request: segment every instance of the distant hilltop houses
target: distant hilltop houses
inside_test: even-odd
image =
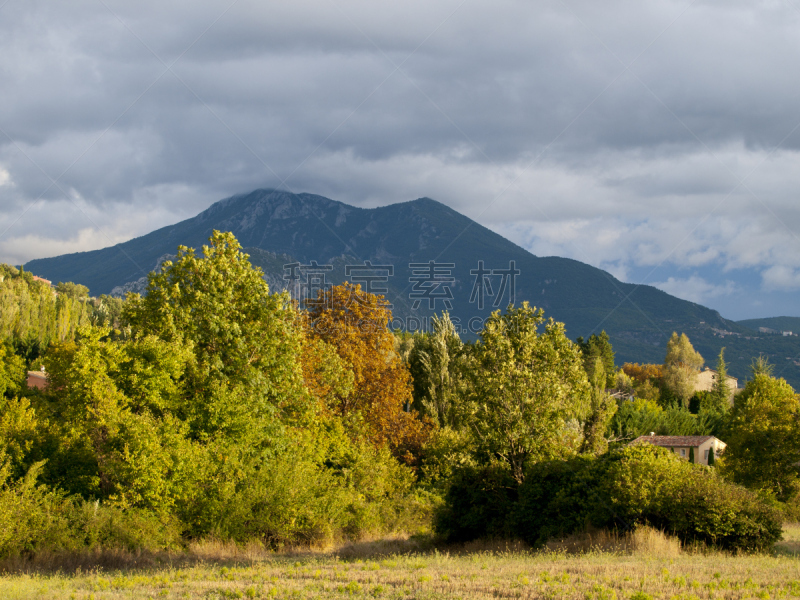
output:
[[[52,282],[51,281],[44,278],[33,275],[32,278],[35,281],[41,282],[47,284],[48,286],[52,286]]]
[[[776,334],[780,334],[786,337],[799,335],[790,331],[782,331],[766,327],[758,327],[759,333]]]

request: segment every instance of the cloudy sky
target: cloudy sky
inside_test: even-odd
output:
[[[669,293],[716,308],[729,319],[800,314],[800,0],[759,1],[717,0],[585,0],[525,1],[437,0],[433,2],[196,0],[189,2],[0,0],[0,261],[17,264],[31,259],[108,246],[191,216],[223,197],[265,186],[316,193],[359,206],[377,206],[427,196],[443,202],[538,254],[567,256],[604,268],[626,282],[654,284]]]

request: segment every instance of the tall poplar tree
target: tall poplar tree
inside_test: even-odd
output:
[[[727,367],[724,358],[725,347],[720,350],[717,362],[715,379],[713,384],[712,389],[706,398],[706,405],[701,408],[709,412],[725,413],[729,410],[731,403],[731,391],[727,379]]]

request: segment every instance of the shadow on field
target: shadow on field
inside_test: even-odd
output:
[[[633,531],[621,533],[602,530],[591,531],[558,539],[551,539],[543,549],[535,551],[523,542],[508,540],[479,540],[462,544],[446,544],[439,542],[432,536],[397,536],[346,542],[326,547],[291,547],[275,550],[258,541],[242,544],[209,539],[190,543],[185,550],[168,552],[131,552],[120,550],[104,550],[80,553],[43,553],[0,560],[0,574],[33,573],[76,573],[96,571],[119,571],[136,572],[189,567],[197,565],[241,566],[280,561],[302,562],[333,557],[343,561],[353,561],[385,558],[392,556],[415,555],[439,552],[454,556],[474,554],[516,555],[537,552],[571,555],[598,553],[613,555],[637,555],[662,558],[674,558],[684,554],[702,554],[719,552],[705,547],[682,546],[679,540],[650,527],[641,527]],[[772,554],[778,556],[800,557],[800,524],[786,524],[784,528],[784,539],[774,546]]]
[[[456,545],[437,543],[432,536],[397,536],[393,537],[348,542],[328,547],[294,547],[274,550],[257,541],[244,544],[214,540],[205,540],[191,543],[184,551],[162,552],[128,552],[120,550],[106,550],[78,553],[53,553],[43,552],[33,555],[8,558],[0,561],[0,574],[33,573],[70,573],[96,571],[149,571],[167,568],[181,568],[196,565],[244,566],[273,561],[309,561],[325,557],[335,557],[343,561],[365,560],[396,556],[423,554],[437,551],[457,555],[480,553],[506,554],[530,552],[530,547],[517,541],[489,540]]]

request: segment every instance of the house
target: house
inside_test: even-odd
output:
[[[699,464],[708,465],[709,453],[713,451],[715,458],[719,457],[721,453],[726,447],[725,443],[713,436],[657,436],[652,433],[648,436],[641,436],[635,439],[631,444],[644,443],[648,443],[669,449],[685,459],[689,460],[690,449],[694,449],[694,456],[695,462]]]
[[[52,286],[52,282],[49,280],[33,275],[32,278],[34,281],[38,281],[47,284],[48,286]]]
[[[702,391],[712,391],[718,375],[717,371],[716,371],[707,367],[698,373],[695,388],[695,392]],[[730,395],[729,399],[732,403],[734,394],[738,388],[738,380],[737,378],[726,375],[726,380]]]
[[[27,387],[30,389],[37,389],[44,390],[48,387],[47,373],[43,371],[27,371]]]
[[[635,396],[630,390],[620,389],[607,388],[605,391],[608,395],[617,400],[634,401]]]

